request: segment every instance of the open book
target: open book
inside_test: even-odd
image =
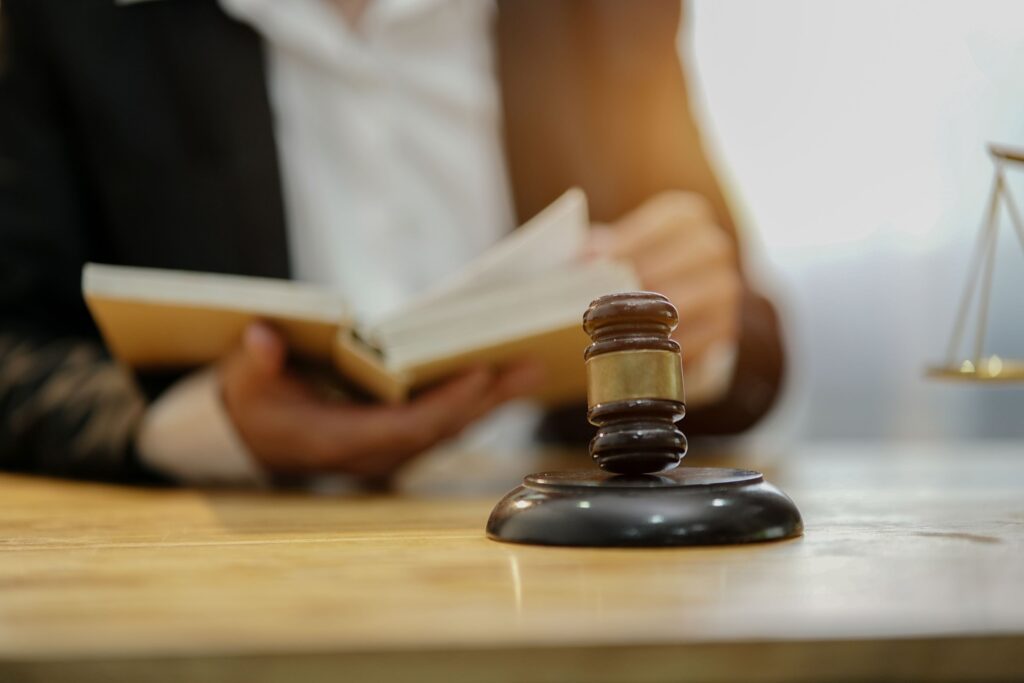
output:
[[[367,324],[353,318],[344,298],[328,289],[284,280],[93,264],[83,268],[83,296],[110,350],[117,359],[139,370],[185,368],[215,361],[238,344],[246,324],[262,318],[283,333],[294,355],[331,364],[344,378],[385,402],[404,401],[412,391],[476,364],[497,364],[530,357],[546,365],[548,382],[538,397],[548,403],[584,398],[586,378],[581,354],[589,341],[581,328],[582,313],[593,298],[606,294],[637,289],[637,279],[630,265],[609,261],[583,262],[580,257],[589,223],[584,192],[574,188],[447,281],[393,313]]]

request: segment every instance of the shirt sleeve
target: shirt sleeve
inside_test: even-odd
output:
[[[267,487],[271,478],[254,459],[232,423],[221,398],[216,373],[211,367],[193,373],[178,381],[149,406],[142,420],[136,439],[136,447],[140,458],[149,468],[183,483],[195,485],[254,487]]]

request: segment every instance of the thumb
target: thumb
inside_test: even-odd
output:
[[[265,323],[256,322],[248,325],[243,335],[242,346],[243,361],[253,371],[266,377],[276,376],[282,373],[287,353],[285,342],[278,333]]]

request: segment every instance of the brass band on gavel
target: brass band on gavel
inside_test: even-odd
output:
[[[671,351],[655,350],[628,350],[593,356],[586,361],[588,407],[621,400],[648,398],[665,399],[685,403],[685,395],[680,354]]]
[[[588,420],[600,429],[590,444],[590,452],[602,469],[621,474],[647,474],[673,469],[686,454],[686,436],[673,424],[685,416],[685,399],[680,347],[670,336],[678,322],[678,313],[665,296],[645,291],[605,296],[593,302],[584,315],[584,328],[592,341],[585,354],[588,383]]]

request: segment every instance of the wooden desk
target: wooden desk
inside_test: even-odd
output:
[[[907,448],[855,443],[805,447],[769,474],[798,501],[806,519],[806,536],[800,540],[745,547],[624,551],[522,547],[494,543],[483,537],[482,526],[498,492],[468,498],[431,496],[429,479],[405,485],[416,493],[361,498],[133,489],[10,476],[0,477],[0,680],[371,680],[753,680],[1024,679],[1024,447],[1020,444]],[[532,466],[525,460],[480,469],[492,473]]]

